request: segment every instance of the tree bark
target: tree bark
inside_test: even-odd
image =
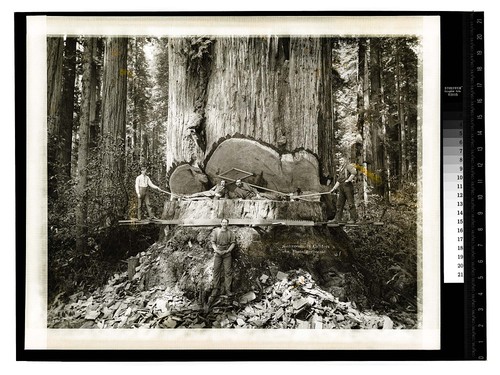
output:
[[[102,80],[102,65],[97,63],[97,61],[102,60],[104,47],[102,37],[91,38],[94,44],[94,51],[95,57],[92,65],[93,73],[90,77],[91,80],[90,85],[90,129],[89,148],[94,150],[98,145],[98,140],[99,136],[102,132],[100,119],[101,113],[101,94],[100,96]]]
[[[380,50],[381,41],[377,38],[370,38],[370,97],[371,119],[371,132],[373,172],[378,176],[383,178],[384,168],[383,161],[384,157],[381,144],[382,118],[382,104],[381,81]],[[375,190],[379,195],[383,195],[383,184],[375,184]]]
[[[59,118],[62,94],[62,77],[63,57],[64,45],[62,37],[49,37],[47,40],[47,122],[49,135],[55,136],[59,136]]]
[[[398,116],[400,134],[399,139],[399,155],[400,159],[399,168],[399,182],[402,183],[405,179],[407,172],[406,140],[406,129],[404,107],[402,103],[404,99],[402,100],[403,92],[402,94],[401,84],[402,78],[401,69],[400,46],[398,42],[396,42],[396,69],[395,74]]]
[[[367,189],[367,151],[367,135],[369,135],[368,128],[369,125],[367,116],[369,107],[369,99],[368,94],[369,90],[368,71],[368,56],[367,43],[366,39],[360,38],[358,41],[358,82],[357,105],[358,112],[357,129],[362,139],[361,150],[357,150],[356,161],[358,165],[362,167],[362,182],[359,186],[359,201],[363,203],[363,211],[366,211],[366,206],[368,202]]]
[[[381,73],[380,79],[380,106],[381,110],[380,117],[380,160],[382,172],[383,184],[383,196],[387,205],[390,199],[391,178],[390,169],[391,162],[390,158],[390,154],[387,149],[387,126],[386,128],[387,120],[387,110],[385,101],[384,86],[384,81]],[[383,48],[382,42],[379,51],[379,65],[381,68],[380,70],[382,74],[383,60],[383,56],[382,52]]]
[[[188,68],[193,62],[185,51],[194,48],[186,39],[171,39],[169,54],[169,92],[170,100],[167,141],[167,169],[176,162],[185,161],[203,165],[204,159],[220,141],[224,137],[239,134],[271,145],[282,151],[291,151],[301,148],[309,150],[318,156],[321,166],[321,174],[333,176],[334,168],[331,69],[331,40],[327,38],[225,37],[216,39],[206,53],[211,58],[200,61],[200,74],[193,75]]]
[[[127,93],[127,38],[107,37],[105,44],[104,68],[103,77],[102,118],[102,140],[103,144],[102,183],[103,193],[105,200],[105,204],[104,211],[118,215],[119,207],[112,202],[112,197],[116,197],[120,188],[125,189],[123,179],[123,171],[125,156],[125,136]]]
[[[87,196],[86,196],[88,169],[87,169],[90,138],[90,130],[93,114],[92,107],[93,97],[93,92],[96,88],[91,86],[95,83],[95,68],[93,62],[97,47],[95,38],[87,38],[85,41],[83,60],[82,93],[80,116],[78,158],[78,176],[76,188],[77,204],[75,213],[77,234],[76,239],[76,244],[77,252],[81,254],[85,252],[86,246],[87,206]]]
[[[60,156],[59,158],[62,166],[63,175],[66,179],[70,179],[71,175],[71,158],[72,152],[73,122],[74,104],[75,100],[74,96],[75,88],[76,66],[76,38],[72,37],[67,37],[64,52],[63,81],[62,101],[60,119],[59,133],[61,141]]]

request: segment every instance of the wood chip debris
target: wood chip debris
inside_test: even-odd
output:
[[[148,268],[147,264],[142,264],[137,267],[133,280],[129,280],[128,273],[116,274],[103,286],[89,296],[84,296],[82,292],[72,295],[67,303],[60,302],[48,308],[48,328],[84,328],[101,329],[124,328],[157,328],[164,329],[187,328],[240,328],[253,329],[257,328],[292,329],[401,329],[406,326],[395,322],[386,315],[379,315],[372,310],[358,311],[354,303],[340,301],[331,294],[317,286],[310,274],[302,270],[296,270],[284,272],[279,271],[273,275],[261,275],[259,289],[237,293],[234,299],[220,298],[209,308],[187,298],[176,290],[170,290],[160,286],[143,291],[140,286],[140,274],[146,272]]]

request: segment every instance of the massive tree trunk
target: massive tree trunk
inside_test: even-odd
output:
[[[76,217],[76,227],[77,231],[76,246],[78,253],[84,253],[86,246],[87,205],[87,198],[86,194],[88,170],[87,169],[90,138],[90,128],[93,116],[93,94],[96,88],[91,86],[96,82],[95,76],[96,72],[93,61],[96,53],[97,47],[95,38],[86,38],[83,57],[82,97],[81,104],[79,133],[78,162],[78,176],[76,189],[77,203],[75,215]]]
[[[61,141],[60,153],[60,160],[62,167],[64,177],[68,179],[71,177],[71,163],[72,145],[74,104],[75,100],[74,96],[75,88],[76,66],[76,38],[72,37],[67,37],[64,52],[63,81],[62,103],[61,108],[59,132]]]
[[[117,197],[117,193],[125,189],[123,185],[123,171],[125,156],[125,137],[127,90],[127,38],[110,37],[106,39],[105,46],[102,104],[102,139],[103,145],[102,184],[104,200],[104,212],[117,216],[123,204],[113,204],[112,197]]]
[[[169,61],[170,76],[169,83],[169,111],[167,141],[167,169],[177,162],[185,161],[204,166],[205,159],[222,138],[238,134],[270,145],[283,152],[304,148],[318,155],[322,175],[333,175],[334,169],[331,70],[331,40],[326,38],[224,37],[215,40],[205,39],[194,40],[175,38],[170,40]]]

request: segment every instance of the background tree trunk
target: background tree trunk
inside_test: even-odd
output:
[[[357,148],[356,163],[362,167],[364,172],[358,180],[362,182],[358,184],[358,194],[359,200],[363,205],[363,212],[366,212],[367,198],[367,162],[367,152],[366,154],[367,144],[366,139],[369,134],[368,129],[368,119],[369,99],[368,94],[369,90],[368,71],[368,52],[366,39],[358,39],[358,81],[357,104],[358,115],[357,124],[357,130],[361,137],[361,149]]]
[[[395,53],[396,57],[396,74],[395,78],[396,84],[396,89],[398,112],[399,128],[400,132],[399,143],[400,154],[399,173],[399,186],[403,183],[406,178],[407,170],[406,142],[406,129],[404,108],[403,104],[404,100],[402,91],[401,87],[403,78],[401,72],[400,44],[396,41],[396,49]]]
[[[391,163],[390,154],[388,150],[387,122],[388,112],[385,100],[385,92],[384,94],[385,84],[382,75],[384,64],[383,56],[382,52],[384,44],[381,43],[381,47],[379,50],[379,66],[381,67],[380,86],[380,109],[381,107],[380,118],[380,164],[382,172],[383,184],[383,196],[386,203],[389,204],[390,194],[390,183],[391,179],[390,168]]]
[[[86,246],[87,208],[87,193],[86,195],[88,170],[87,169],[90,138],[90,130],[93,114],[93,94],[96,88],[91,86],[96,82],[95,76],[96,72],[93,62],[97,48],[95,38],[87,38],[85,41],[83,60],[82,95],[80,113],[79,139],[78,156],[78,176],[76,189],[77,203],[75,215],[77,231],[76,242],[77,253],[81,254],[85,252]]]
[[[47,40],[47,113],[48,129],[49,135],[57,136],[59,133],[59,117],[62,94],[62,74],[63,60],[64,42],[62,37],[49,37]]]
[[[381,81],[380,50],[380,40],[376,38],[372,38],[370,41],[370,97],[371,119],[371,137],[373,173],[383,178],[382,174],[384,170],[383,165],[383,155],[380,135],[382,127],[382,104]],[[375,190],[379,195],[383,195],[383,184],[375,184]]]
[[[110,37],[106,39],[105,46],[103,81],[102,112],[102,131],[103,153],[102,176],[102,192],[104,199],[103,211],[112,216],[117,216],[125,202],[113,204],[111,196],[118,199],[117,191],[125,189],[122,177],[125,157],[125,138],[127,94],[127,38],[120,38]]]
[[[59,136],[60,109],[62,94],[62,73],[64,45],[62,37],[47,37],[47,119],[48,141],[48,174],[50,178],[48,180],[48,196],[56,200],[59,196],[61,175],[60,154],[61,146]]]
[[[91,81],[90,86],[90,129],[89,148],[92,149],[97,148],[99,135],[101,135],[101,123],[100,119],[101,113],[101,103],[102,67],[102,63],[104,48],[104,43],[101,37],[91,38],[95,44],[94,47],[94,58],[92,66],[93,72],[90,77]]]
[[[75,97],[74,98],[75,88],[76,66],[76,38],[72,37],[67,37],[64,49],[63,82],[62,103],[61,108],[59,132],[61,141],[60,160],[64,177],[69,180],[71,176],[71,161],[73,137],[73,120]]]

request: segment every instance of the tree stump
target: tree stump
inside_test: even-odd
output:
[[[275,276],[277,271],[286,271],[300,268],[310,273],[319,282],[330,280],[331,276],[349,267],[349,239],[342,229],[317,226],[258,226],[252,227],[231,225],[231,219],[294,220],[322,221],[325,217],[324,205],[319,202],[248,200],[229,200],[169,201],[165,203],[162,219],[196,220],[229,218],[230,228],[236,235],[237,245],[233,251],[233,289],[237,294],[260,288],[258,280],[262,275]],[[210,294],[212,286],[213,252],[210,243],[210,235],[217,225],[212,226],[164,226],[168,229],[157,247],[162,249],[155,256],[157,260],[150,271],[149,287],[160,285],[182,291],[187,296],[203,301]],[[336,283],[330,290],[338,290],[338,296],[345,296],[345,292]]]
[[[324,205],[320,202],[292,201],[252,200],[239,200],[229,199],[215,200],[208,199],[204,200],[180,201],[166,201],[163,208],[162,219],[166,220],[173,219],[242,219],[273,220],[277,219],[286,220],[301,220],[324,221],[325,217],[325,210]]]

